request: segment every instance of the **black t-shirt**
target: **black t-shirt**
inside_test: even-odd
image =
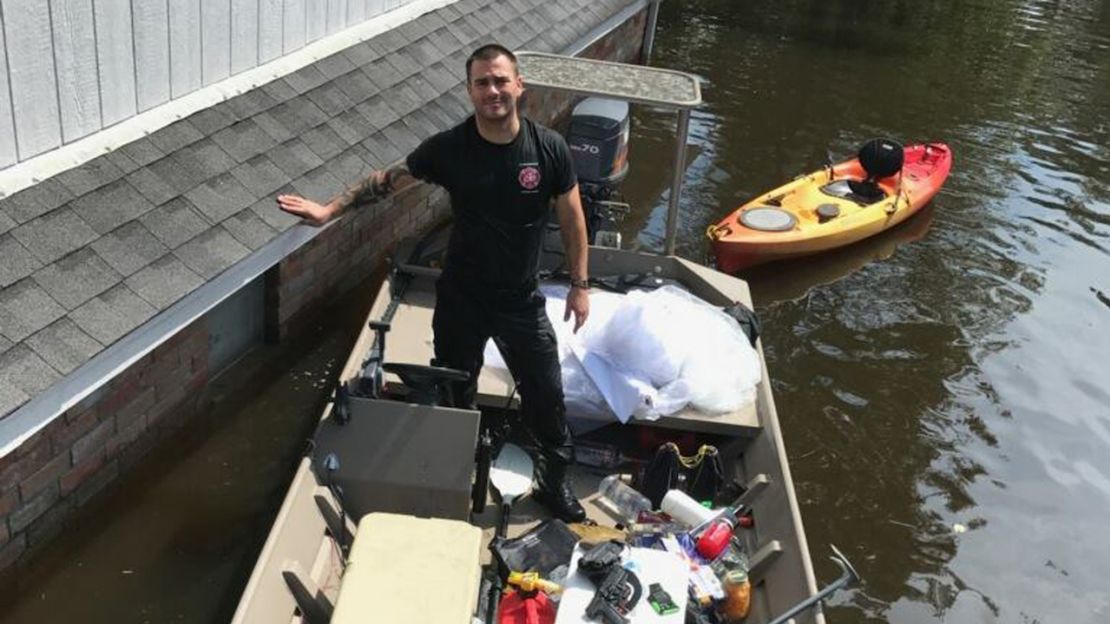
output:
[[[535,281],[544,226],[548,218],[552,198],[568,192],[577,182],[569,149],[562,135],[522,117],[519,132],[512,142],[504,145],[489,142],[479,135],[475,119],[472,115],[460,125],[431,137],[418,146],[407,158],[407,168],[417,178],[443,186],[449,193],[455,221],[449,244],[444,274],[482,286],[503,289],[526,287]]]

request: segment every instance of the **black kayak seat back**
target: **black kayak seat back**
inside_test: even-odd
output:
[[[883,200],[887,195],[878,184],[878,180],[892,176],[900,171],[904,163],[904,149],[901,144],[890,139],[877,138],[867,141],[858,151],[858,160],[868,176],[862,180],[847,179],[834,181],[823,186],[821,190],[827,195],[852,201],[863,206],[870,205]]]

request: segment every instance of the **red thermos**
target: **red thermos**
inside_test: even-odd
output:
[[[696,550],[703,557],[709,560],[715,560],[727,548],[734,530],[738,522],[737,518],[733,510],[729,509],[712,523],[700,536],[696,544]]]

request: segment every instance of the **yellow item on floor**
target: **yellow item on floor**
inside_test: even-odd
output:
[[[404,515],[374,512],[366,515],[360,521],[340,590],[331,624],[363,624],[370,622],[385,624],[470,624],[477,605],[480,581],[480,560],[482,549],[482,531],[462,521],[420,518]]]

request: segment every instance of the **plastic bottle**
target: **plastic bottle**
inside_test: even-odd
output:
[[[737,517],[733,511],[729,509],[710,524],[701,535],[696,544],[696,549],[701,556],[709,560],[714,560],[728,548],[733,532],[738,522]]]
[[[621,481],[620,475],[609,475],[602,480],[599,487],[599,493],[601,497],[619,517],[627,523],[632,523],[636,521],[641,511],[652,511],[651,501],[643,494]]]
[[[715,512],[701,505],[687,494],[679,490],[669,490],[661,502],[661,509],[674,519],[693,527],[700,525],[714,517]]]

